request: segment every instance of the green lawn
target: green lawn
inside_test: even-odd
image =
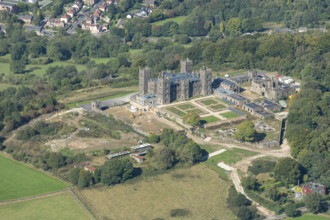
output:
[[[222,120],[212,115],[211,116],[203,117],[202,116],[201,120],[207,122],[205,123],[203,124],[214,122]]]
[[[186,110],[195,108],[193,105],[189,104],[184,104],[176,106],[178,108],[182,110]]]
[[[169,107],[165,109],[179,116],[180,117],[182,117],[186,114],[184,112],[174,107]]]
[[[5,157],[0,154],[0,167],[2,167],[0,174],[0,201],[8,200],[43,194],[60,190],[65,189],[66,185],[62,182],[54,178],[36,170]]]
[[[105,63],[109,62],[110,58],[90,58],[90,60],[94,61],[96,64]]]
[[[73,196],[71,193],[68,192],[57,195],[25,201],[7,204],[0,205],[0,216],[7,220],[16,220],[21,219],[28,220],[45,219],[49,220],[68,219],[90,220],[92,218]]]
[[[154,25],[161,25],[165,24],[165,23],[170,21],[175,22],[180,25],[181,23],[182,25],[183,21],[188,17],[186,16],[177,16],[179,17],[171,18],[167,19],[152,23]]]
[[[207,105],[217,104],[217,102],[215,100],[211,99],[207,99],[206,100],[202,100],[198,101],[200,102],[204,105],[209,106]]]
[[[221,109],[225,109],[226,107],[225,106],[220,104],[216,104],[216,105],[209,106],[211,109],[216,111]]]
[[[315,215],[313,214],[306,214],[304,215],[299,217],[291,218],[286,218],[286,220],[329,220],[329,217]]]
[[[200,109],[196,108],[195,109],[191,109],[186,111],[187,113],[192,112],[199,114],[201,114],[205,112]]]
[[[230,111],[231,112],[221,113],[220,115],[228,119],[233,118],[240,116],[240,115],[234,112]]]

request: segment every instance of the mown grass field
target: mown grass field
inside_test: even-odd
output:
[[[7,204],[0,205],[0,213],[1,219],[12,220],[20,220],[18,219],[31,220],[41,219],[54,220],[65,219],[69,220],[73,219],[86,220],[90,220],[93,218],[87,212],[78,202],[71,193],[67,192],[62,194],[30,200]]]
[[[36,170],[5,157],[0,154],[0,167],[2,167],[0,174],[0,201],[8,200],[43,194],[60,190],[65,189],[66,185],[62,182],[54,178]]]
[[[191,219],[224,219],[228,220],[232,219],[236,219],[232,212],[226,206],[227,190],[229,186],[229,182],[220,179],[214,171],[206,168],[202,163],[189,168],[179,169],[173,170],[165,174],[149,177],[142,177],[131,180],[125,183],[109,187],[99,187],[80,191],[79,195],[92,211],[100,219]],[[172,216],[175,213],[184,215],[177,217]]]
[[[177,16],[179,17],[171,18],[167,19],[152,23],[154,25],[162,25],[166,23],[167,22],[171,22],[169,21],[175,22],[180,25],[181,23],[182,25],[183,21],[188,17],[186,16]]]
[[[165,109],[175,114],[180,117],[182,117],[186,114],[184,112],[174,107],[168,107]]]
[[[221,113],[220,115],[228,119],[233,118],[240,116],[240,115],[234,112],[230,111],[231,112]]]
[[[222,120],[212,115],[211,116],[203,117],[201,118],[202,122],[202,123],[207,124],[205,123],[210,123]]]

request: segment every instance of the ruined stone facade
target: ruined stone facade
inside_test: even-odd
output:
[[[178,100],[185,100],[191,97],[202,95],[206,96],[212,94],[212,74],[210,70],[205,67],[201,68],[199,72],[193,74],[193,64],[191,60],[187,59],[188,60],[181,61],[181,73],[175,74],[168,72],[163,71],[157,78],[151,78],[151,70],[148,68],[144,68],[139,70],[139,100],[151,97],[150,95],[155,95],[157,98],[157,103],[162,104],[167,104],[173,101]]]

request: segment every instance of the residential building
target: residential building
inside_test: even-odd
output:
[[[45,26],[47,27],[54,28],[58,28],[65,27],[65,23],[62,21],[60,20],[62,19],[51,19],[47,21]]]
[[[134,159],[139,163],[142,163],[144,159],[143,156],[142,156],[135,154],[131,154],[130,157]]]
[[[95,168],[89,165],[88,165],[84,167],[85,170],[90,172],[93,173],[95,172]]]
[[[98,2],[97,1],[97,0],[83,0],[84,4],[89,5],[93,5]]]
[[[66,24],[71,20],[71,17],[68,15],[66,14],[64,15],[59,19]]]

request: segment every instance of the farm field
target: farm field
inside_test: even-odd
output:
[[[171,18],[167,19],[152,23],[154,25],[162,25],[166,23],[167,22],[171,22],[169,21],[175,22],[180,25],[181,23],[182,25],[183,21],[188,17],[186,16],[177,16],[179,17]]]
[[[5,217],[6,220],[13,220],[22,219],[26,220],[45,219],[49,220],[68,219],[91,220],[92,218],[89,213],[85,210],[73,196],[71,193],[68,192],[46,197],[30,200],[7,204],[0,205],[0,216]]]
[[[109,187],[101,187],[79,191],[78,194],[96,216],[100,219],[175,219],[218,219],[221,215],[223,220],[237,219],[226,206],[226,199],[229,183],[217,177],[213,171],[207,168],[202,163],[189,168],[173,170],[165,174],[149,177],[143,177],[131,180],[125,183]]]
[[[17,162],[5,157],[0,154],[0,167],[4,167],[0,173],[0,178],[1,182],[0,187],[0,201],[8,200],[43,194],[65,189],[66,185],[62,182],[52,177]]]
[[[288,218],[285,220],[329,220],[329,217],[317,215],[311,214],[306,214],[305,215],[298,217],[292,218]]]

